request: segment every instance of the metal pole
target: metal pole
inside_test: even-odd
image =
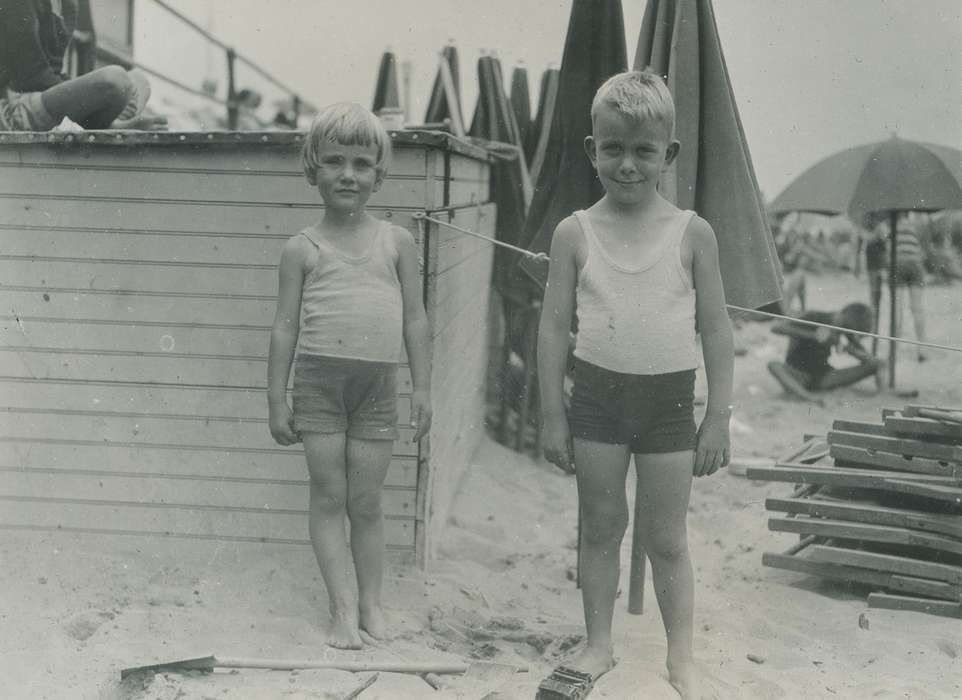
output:
[[[897,336],[897,324],[896,320],[897,312],[896,267],[896,232],[898,212],[893,210],[890,214],[890,222],[889,281],[890,303],[890,334],[893,339]],[[889,388],[895,389],[895,370],[897,350],[897,344],[895,339],[890,341],[889,362]]]

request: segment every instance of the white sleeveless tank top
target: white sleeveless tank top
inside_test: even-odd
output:
[[[398,362],[401,353],[403,312],[401,290],[396,265],[398,255],[386,222],[379,222],[376,234],[370,249],[360,257],[349,256],[330,245],[311,227],[301,232],[318,250],[315,264],[303,281],[298,348],[300,353],[382,362]]]
[[[663,236],[660,248],[653,251],[650,260],[638,268],[627,267],[614,260],[602,246],[592,227],[587,213],[580,210],[574,213],[584,233],[587,244],[587,259],[579,274],[576,292],[578,329],[574,354],[580,359],[611,371],[630,374],[649,375],[694,369],[698,366],[695,327],[695,291],[690,272],[683,268],[681,261],[681,240],[695,212],[682,210],[668,225],[670,230]]]

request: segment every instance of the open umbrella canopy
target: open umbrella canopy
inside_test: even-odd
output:
[[[659,184],[663,194],[681,208],[694,210],[711,224],[718,239],[720,263],[727,302],[756,309],[781,298],[781,273],[772,237],[731,85],[710,0],[647,0],[634,63],[634,70],[649,69],[665,77],[676,104],[676,136],[682,144],[679,156]]]
[[[627,61],[623,15],[621,0],[573,0],[559,77],[558,94],[544,157],[539,163],[534,195],[525,224],[524,240],[527,248],[535,252],[548,252],[556,225],[576,210],[588,207],[602,196],[603,191],[583,147],[584,138],[591,134],[590,106],[597,88],[609,77],[627,69]],[[523,270],[543,289],[547,277],[547,265],[526,258],[521,264]]]
[[[796,178],[772,203],[773,212],[808,211],[831,214],[847,213],[853,221],[863,224],[869,215],[894,211],[932,211],[962,208],[962,151],[944,146],[906,140],[894,136],[886,140],[846,149],[821,160]]]
[[[425,116],[425,122],[429,124],[441,122],[449,118],[463,124],[463,113],[460,100],[460,73],[458,52],[454,45],[449,44],[442,49],[441,60],[446,61],[453,86],[454,95],[449,96],[445,88],[440,68],[433,84]]]
[[[388,50],[382,56],[379,66],[375,88],[372,110],[375,114],[385,108],[400,108],[396,60],[394,53]]]

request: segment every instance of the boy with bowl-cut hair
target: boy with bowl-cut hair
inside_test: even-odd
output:
[[[397,434],[397,365],[404,340],[412,374],[411,416],[417,442],[430,429],[430,338],[421,293],[417,247],[410,231],[374,218],[364,207],[383,182],[391,156],[391,139],[375,115],[357,104],[341,103],[322,109],[313,122],[303,148],[302,162],[307,182],[316,187],[325,207],[319,220],[285,242],[280,261],[278,303],[271,334],[268,370],[269,423],[272,436],[281,446],[303,441],[310,479],[309,528],[314,551],[328,591],[333,626],[328,643],[336,648],[362,648],[361,629],[376,639],[387,635],[381,600],[384,540],[381,494]],[[293,411],[287,401],[287,385],[293,360]],[[350,552],[346,543],[345,517],[350,519]],[[357,598],[350,579],[351,564],[356,572]]]

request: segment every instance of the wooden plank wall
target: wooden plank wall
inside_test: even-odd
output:
[[[266,356],[276,291],[276,263],[284,240],[317,217],[317,198],[300,171],[296,145],[233,145],[229,147],[124,147],[6,143],[0,149],[0,393],[0,527],[285,543],[307,543],[307,485],[302,450],[274,445],[267,428],[265,402]],[[414,146],[396,148],[391,174],[371,203],[374,213],[418,232],[412,213],[451,195],[443,151]],[[408,426],[410,373],[401,367],[401,435],[386,482],[387,543],[403,559],[413,559],[419,454]],[[443,369],[453,344],[444,325],[435,355]],[[464,191],[464,196],[487,198],[487,182],[482,193]],[[445,301],[444,319],[457,303]],[[439,383],[436,396],[448,391]]]
[[[432,223],[428,244],[429,274],[427,281],[427,306],[432,324],[434,359],[432,382],[434,418],[430,439],[421,448],[429,457],[419,483],[418,552],[428,560],[434,556],[455,495],[484,431],[489,322],[488,309],[494,248],[493,244]],[[465,229],[494,238],[496,211],[494,203],[473,206],[464,198],[451,202],[452,208],[435,216]],[[450,160],[451,193],[482,193],[487,200],[488,169],[476,161],[453,155]],[[456,189],[453,183],[460,183],[462,189]]]

